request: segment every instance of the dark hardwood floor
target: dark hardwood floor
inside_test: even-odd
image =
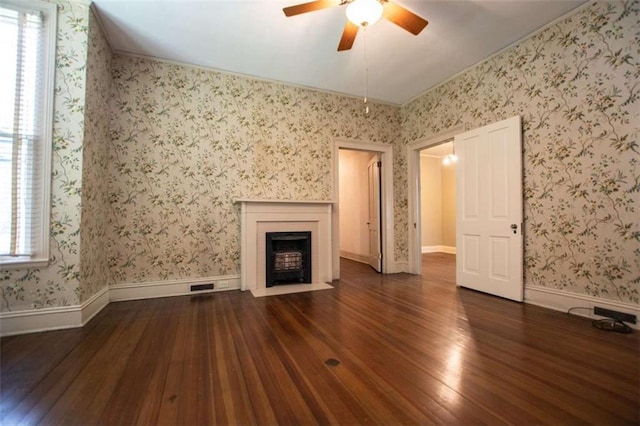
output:
[[[626,335],[593,329],[589,320],[538,307],[513,302],[454,287],[454,256],[443,254],[425,255],[424,275],[378,275],[365,265],[342,259],[342,279],[330,290],[257,299],[237,291],[197,296],[111,303],[84,328],[9,337],[0,340],[0,424],[239,424],[386,424],[518,424],[594,424],[601,425],[638,424],[640,420],[639,332]]]

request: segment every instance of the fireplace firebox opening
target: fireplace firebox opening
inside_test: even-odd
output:
[[[266,232],[266,287],[271,287],[277,285],[311,283],[311,231],[305,231],[303,232]]]

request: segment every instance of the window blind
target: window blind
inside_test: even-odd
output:
[[[24,8],[10,4],[0,6],[0,56],[2,63],[0,70],[0,259],[38,256],[43,249],[42,231],[44,211],[43,183],[42,172],[45,166],[43,156],[45,150],[43,145],[51,142],[45,139],[45,105],[47,98],[45,91],[47,45],[46,16],[41,10]]]

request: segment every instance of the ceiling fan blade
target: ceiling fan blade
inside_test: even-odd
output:
[[[341,4],[341,0],[318,0],[310,2],[301,4],[293,6],[283,8],[284,14],[288,17],[296,15],[337,6]]]
[[[343,33],[339,43],[339,45],[337,50],[340,51],[348,50],[352,47],[358,32],[359,26],[355,25],[351,21],[347,21],[345,25]]]
[[[383,17],[393,23],[399,26],[412,34],[417,35],[427,26],[428,21],[399,5],[390,1],[383,2]]]

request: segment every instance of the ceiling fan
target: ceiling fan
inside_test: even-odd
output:
[[[289,17],[318,10],[347,5],[346,13],[348,18],[337,50],[342,51],[351,49],[360,27],[366,27],[375,23],[381,16],[416,36],[427,26],[428,21],[390,0],[316,0],[310,2],[283,8],[285,15]]]

